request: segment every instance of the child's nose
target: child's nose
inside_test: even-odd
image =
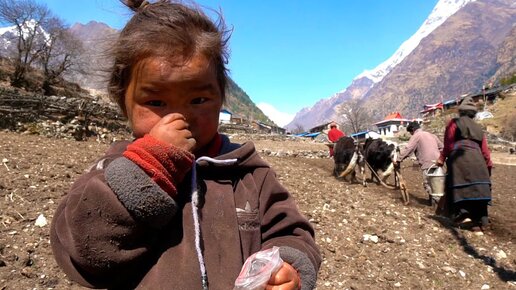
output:
[[[177,113],[177,114],[181,114],[187,120],[191,118],[192,114],[191,110],[186,106],[180,106],[174,105],[176,106],[168,106],[167,109],[166,114]]]

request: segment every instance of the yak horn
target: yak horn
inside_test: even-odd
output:
[[[355,168],[358,157],[356,152],[354,152],[354,155],[353,155],[351,160],[347,167],[339,176],[340,177],[344,177],[346,176]]]

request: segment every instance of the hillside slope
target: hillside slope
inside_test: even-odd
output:
[[[491,77],[490,82],[494,83],[498,83],[501,79],[510,77],[516,75],[516,25],[514,25],[511,31],[507,36],[498,49],[496,61],[498,68],[493,76]]]
[[[516,141],[516,86],[515,88],[501,95],[501,98],[493,105],[488,107],[487,110],[492,113],[494,117],[490,119],[485,119],[479,122],[484,125],[489,133],[499,135],[503,137],[504,139],[512,141]]]
[[[77,23],[69,28],[70,33],[83,43],[83,53],[76,61],[79,65],[79,69],[69,70],[62,76],[67,80],[78,84],[83,88],[88,89],[91,93],[102,97],[107,100],[106,94],[107,80],[107,74],[110,70],[111,61],[107,52],[111,47],[118,34],[118,31],[101,22],[91,21],[86,24]],[[254,120],[263,122],[267,124],[277,126],[260,110],[246,93],[234,81],[230,79],[228,85],[226,102],[225,106],[233,113],[245,118],[250,121]],[[14,27],[5,27],[0,29],[0,55],[8,57],[12,55],[12,50],[15,49],[15,42],[9,40],[13,35]],[[3,67],[0,71],[7,71]],[[5,66],[5,61],[1,63]]]
[[[231,112],[235,114],[246,118],[251,121],[259,121],[267,124],[271,124],[277,126],[274,122],[267,117],[254,103],[244,90],[242,89],[230,78],[228,84],[226,92],[226,101],[224,107],[228,108]]]
[[[75,24],[71,29],[74,34],[83,41],[86,51],[84,57],[90,60],[87,67],[86,74],[74,74],[74,79],[78,81],[82,86],[101,91],[105,91],[106,84],[105,83],[106,75],[102,72],[106,71],[105,63],[110,63],[109,59],[106,59],[105,51],[116,36],[118,32],[104,23],[92,21],[85,25],[81,24]],[[255,120],[270,124],[275,125],[255,104],[243,89],[242,89],[230,78],[226,92],[226,102],[225,106],[233,113],[251,120]]]
[[[405,55],[402,61],[379,65],[377,69],[360,74],[353,80],[352,84],[329,98],[320,100],[312,107],[303,109],[297,113],[294,119],[286,128],[291,128],[300,124],[307,129],[331,120],[341,120],[335,109],[337,105],[351,98],[362,98],[366,107],[372,111],[374,120],[379,120],[392,111],[400,111],[403,116],[416,117],[423,105],[456,98],[465,93],[472,93],[480,91],[483,85],[498,84],[500,80],[516,73],[516,7],[513,0],[477,0],[468,2],[455,13],[451,15],[439,26],[419,41],[417,46],[407,54],[402,49],[406,43],[402,44],[397,52],[390,59],[400,55]],[[452,3],[445,0],[441,0],[417,33],[407,41],[413,43],[412,38],[429,23],[437,7]]]
[[[516,39],[508,39],[516,19],[516,7],[505,0],[484,0],[471,3],[451,17],[426,38],[422,40],[419,46],[399,65],[388,74],[383,81],[379,83],[367,93],[365,104],[379,117],[393,111],[399,111],[406,115],[415,117],[424,104],[432,103],[455,98],[463,94],[479,91],[495,73],[498,67],[497,60],[499,48],[506,41],[516,43]],[[511,70],[516,70],[514,66]]]

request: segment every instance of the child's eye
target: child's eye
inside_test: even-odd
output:
[[[164,107],[165,105],[166,104],[162,101],[158,100],[153,100],[145,102],[146,105],[154,107]]]
[[[205,103],[208,99],[204,97],[198,97],[200,98],[196,98],[191,101],[191,104],[200,104]]]

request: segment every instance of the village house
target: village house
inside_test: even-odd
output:
[[[415,121],[422,124],[423,119],[409,119],[403,118],[399,112],[393,112],[385,117],[382,121],[375,123],[377,127],[381,137],[385,137],[389,138],[394,137],[399,132],[401,127],[406,127],[410,121]]]
[[[275,125],[266,124],[262,122],[258,121],[251,121],[246,118],[236,114],[231,113],[228,109],[221,109],[219,115],[219,124],[226,128],[231,128],[231,130],[240,130],[247,131],[252,129],[256,132],[267,134],[286,134],[286,129],[279,127]]]
[[[271,133],[275,134],[279,134],[283,135],[286,134],[286,129],[277,126],[271,125]]]
[[[351,137],[359,142],[363,142],[364,141],[368,138],[377,139],[381,137],[381,135],[377,132],[367,130],[369,131],[364,131],[352,134],[349,136]]]
[[[261,133],[272,134],[285,134],[286,132],[287,131],[283,128],[257,121],[252,121],[251,125],[253,128],[255,130]]]
[[[485,89],[484,89],[479,92],[472,94],[468,94],[461,98],[461,101],[464,97],[468,96],[472,98],[475,103],[480,103],[493,104],[496,100],[500,92],[506,88],[507,87],[495,87],[497,88]]]
[[[444,106],[442,102],[438,102],[440,103],[430,104],[425,104],[422,111],[419,112],[419,114],[421,114],[423,118],[429,117],[433,117],[443,112]]]
[[[329,130],[329,124],[332,122],[326,122],[326,123],[319,125],[316,126],[308,130],[309,133],[325,132],[328,130]],[[336,123],[339,129],[343,127],[338,123]]]
[[[456,107],[458,103],[458,100],[454,99],[455,100],[449,100],[444,102],[443,105],[443,110],[446,110]]]
[[[478,93],[465,94],[455,99],[450,100],[439,103],[435,105],[441,104],[442,110],[444,111],[452,109],[459,105],[462,100],[467,96],[471,96],[475,103],[482,104],[491,104],[495,103],[501,92],[515,86],[514,84],[506,86],[488,89],[484,89]],[[431,105],[425,105],[424,110],[420,112],[424,118],[428,116],[424,114],[430,111],[437,109],[430,106],[434,106]],[[430,113],[429,116],[433,116]]]
[[[230,121],[232,124],[236,124],[238,125],[246,123],[247,120],[243,116],[235,114],[232,114],[231,117]]]
[[[231,122],[231,118],[232,114],[229,110],[225,109],[221,109],[219,113],[219,124],[228,124]]]

